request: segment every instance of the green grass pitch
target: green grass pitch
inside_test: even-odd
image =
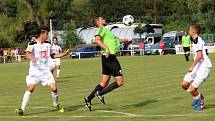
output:
[[[0,121],[145,121],[155,120],[164,121],[210,121],[215,119],[215,79],[214,70],[212,69],[209,79],[204,84],[200,86],[200,90],[205,96],[206,109],[201,111],[194,111],[191,105],[192,97],[185,91],[180,88],[180,83],[184,76],[185,71],[192,62],[185,62],[183,55],[167,55],[163,56],[159,56],[129,57],[118,57],[122,67],[125,80],[124,86],[115,90],[112,92],[105,95],[106,105],[101,104],[96,97],[93,101],[92,107],[93,111],[91,112],[85,109],[82,99],[89,94],[92,89],[97,85],[101,78],[101,62],[100,58],[83,59],[81,60],[63,59],[62,64],[61,75],[62,79],[57,80],[59,91],[59,102],[65,109],[65,113],[61,113],[56,111],[51,108],[52,104],[51,95],[49,88],[38,85],[33,95],[25,112],[25,116],[18,116],[14,110],[20,106],[24,92],[26,88],[25,78],[28,72],[29,62],[16,63],[10,64],[0,64]],[[210,54],[211,61],[215,58],[215,54]],[[114,81],[112,77],[110,81]]]

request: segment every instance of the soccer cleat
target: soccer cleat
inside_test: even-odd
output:
[[[18,114],[22,116],[24,113],[25,112],[21,109],[15,109],[15,112]]]
[[[193,100],[191,104],[193,106],[197,105],[199,102],[199,100]],[[201,93],[201,100],[204,100],[204,97]]]
[[[53,104],[53,107],[59,111],[60,112],[64,112],[64,108],[62,106],[61,108],[59,104]]]
[[[105,104],[104,97],[103,95],[100,95],[98,91],[97,91],[95,95],[103,104]]]
[[[197,105],[194,109],[195,110],[201,110],[205,108],[205,105],[202,101],[202,103]]]
[[[87,109],[90,111],[91,111],[91,102],[89,101],[88,100],[86,96],[83,100]]]

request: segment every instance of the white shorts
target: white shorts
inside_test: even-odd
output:
[[[210,72],[210,68],[202,67],[197,67],[193,69],[193,71],[186,74],[185,73],[184,81],[187,81],[188,83],[192,83],[192,85],[196,88],[198,88],[208,77]]]
[[[53,77],[52,73],[48,70],[44,70],[42,71],[30,71],[28,76],[27,74],[26,81],[27,85],[32,84],[36,85],[36,84],[40,83],[44,86],[49,85],[53,83],[55,83],[54,77]]]
[[[50,63],[51,71],[53,69],[58,65],[60,65],[60,58],[55,58],[57,59],[52,59]]]
[[[158,49],[158,52],[162,52],[164,50],[162,49]]]
[[[57,59],[52,59],[54,64],[56,65],[60,65],[60,58],[55,58]]]

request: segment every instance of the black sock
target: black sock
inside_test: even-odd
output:
[[[87,98],[89,102],[90,101],[95,97],[95,93],[98,91],[102,90],[103,88],[99,83]]]
[[[103,95],[109,92],[110,92],[115,89],[119,87],[117,83],[115,82],[112,83],[107,87],[103,89],[98,93],[101,95]]]

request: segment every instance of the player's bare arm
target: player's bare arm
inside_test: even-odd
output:
[[[110,51],[108,47],[103,43],[100,36],[96,36],[95,39],[96,44],[102,48],[105,49],[106,53],[106,57],[108,57],[110,55]]]
[[[119,42],[122,43],[131,43],[132,41],[133,40],[125,39],[119,39]]]
[[[187,71],[190,72],[192,72],[193,69],[197,63],[201,60],[203,56],[202,51],[198,51],[200,52],[197,52],[197,56],[195,60],[194,60],[192,64],[188,69]]]
[[[64,53],[58,54],[53,54],[50,56],[54,59],[57,58],[61,58],[68,55],[72,50],[71,49],[67,49]]]
[[[27,58],[34,62],[37,61],[37,58],[34,57],[31,53],[31,52],[26,51],[26,58]]]

